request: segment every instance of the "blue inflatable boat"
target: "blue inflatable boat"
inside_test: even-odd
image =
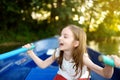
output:
[[[3,54],[5,55],[1,54],[0,57],[0,80],[53,80],[53,79],[57,72],[58,68],[58,66],[56,62],[55,62],[50,66],[45,69],[42,69],[37,66],[30,57],[26,54],[25,49],[21,48],[14,50],[10,52]],[[39,57],[44,60],[45,59],[51,55],[51,54],[47,53],[54,49],[58,47],[58,38],[56,37],[51,37],[53,38],[49,38],[34,42],[33,44],[35,45],[34,51],[38,57],[39,55]],[[111,79],[106,79],[101,76],[97,74],[93,71],[90,71],[90,76],[91,76],[90,80],[120,80],[120,69],[115,67],[114,69],[114,73]],[[102,63],[98,60],[98,56],[102,54],[89,48],[87,48],[88,52],[89,55],[91,60],[96,64],[100,66],[104,67],[104,64]],[[14,52],[14,51],[18,52],[20,52],[15,54]],[[21,51],[21,52],[19,51],[20,49]],[[12,54],[13,52],[14,54]],[[9,55],[10,54],[12,55]]]

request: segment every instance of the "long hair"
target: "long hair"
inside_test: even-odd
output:
[[[79,43],[78,47],[74,48],[72,54],[73,62],[76,64],[72,67],[74,68],[75,66],[75,70],[76,74],[75,74],[76,76],[79,72],[81,77],[82,73],[83,63],[83,54],[87,52],[86,47],[87,49],[86,44],[86,34],[83,29],[75,25],[67,25],[69,26],[65,26],[67,27],[71,30],[74,36],[74,39],[78,41],[79,41]],[[63,57],[63,53],[61,50],[60,55],[58,58],[58,65],[59,63],[61,70],[62,68],[62,63]]]

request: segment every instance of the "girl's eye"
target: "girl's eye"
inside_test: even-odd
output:
[[[64,36],[64,38],[69,38],[66,36]]]

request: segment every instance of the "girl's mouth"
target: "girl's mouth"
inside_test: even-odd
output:
[[[63,43],[60,43],[59,46],[63,46]]]

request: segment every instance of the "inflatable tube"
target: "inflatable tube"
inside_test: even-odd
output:
[[[36,47],[33,45],[32,44],[31,48],[27,49],[27,48],[22,47],[18,49],[14,50],[4,53],[0,54],[0,60],[6,59],[12,56],[19,54],[23,52],[25,52],[29,50],[34,49]]]
[[[103,63],[113,67],[115,67],[115,64],[113,59],[108,57],[104,55],[101,55],[98,57],[99,61],[103,62]]]

